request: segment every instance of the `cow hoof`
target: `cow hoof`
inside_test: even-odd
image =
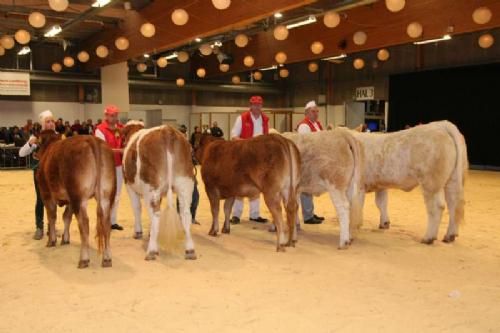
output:
[[[287,247],[295,247],[296,242],[298,241],[295,240],[293,240],[288,242],[284,245]]]
[[[285,245],[279,245],[277,248],[277,252],[286,252],[286,250]]]
[[[197,258],[197,256],[194,249],[190,250],[186,250],[185,253],[185,259],[188,260],[196,260]]]
[[[102,262],[102,267],[112,267],[112,259],[103,259]]]
[[[351,241],[346,241],[344,242],[340,245],[339,245],[338,249],[340,250],[344,250],[348,249],[351,244]]]
[[[156,258],[156,254],[157,256],[158,252],[150,252],[146,254],[145,260],[148,261],[155,260]]]
[[[456,237],[456,235],[446,235],[443,240],[443,242],[448,243],[454,242]]]
[[[225,226],[223,229],[222,227],[222,233],[229,234],[230,234],[230,228],[227,228],[226,230]]]
[[[133,238],[139,240],[143,238],[143,233],[141,232],[135,232]]]
[[[69,242],[71,241],[67,240],[62,239],[60,245],[68,245],[71,243]]]
[[[424,239],[426,238],[422,239],[421,243],[429,245],[432,245],[435,239],[436,238]]]
[[[56,240],[51,241],[50,239],[49,241],[48,241],[46,246],[49,247],[55,247],[56,245]]]
[[[87,268],[89,265],[89,259],[85,260],[80,260],[78,264],[78,268],[80,269]]]
[[[210,230],[208,234],[209,235],[215,237],[216,237],[218,233],[216,232],[218,231]]]
[[[385,221],[387,222],[383,222],[379,224],[379,229],[389,229],[390,227],[390,221]]]

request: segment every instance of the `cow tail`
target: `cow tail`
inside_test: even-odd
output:
[[[286,212],[290,238],[288,239],[292,242],[292,238],[296,233],[296,224],[298,208],[298,199],[297,194],[298,186],[300,179],[300,168],[301,164],[300,155],[298,150],[294,143],[284,138],[281,139],[285,141],[288,153],[289,166],[290,172],[290,180],[288,195],[288,200],[286,204]]]
[[[446,196],[452,195],[452,198],[446,198],[455,202],[455,220],[457,224],[461,224],[464,220],[464,208],[465,204],[464,193],[464,186],[466,174],[468,167],[467,147],[463,136],[455,125],[450,122],[447,121],[443,122],[444,128],[453,139],[456,149],[457,154],[455,167],[451,176],[446,185],[448,187],[454,187],[455,190],[448,193],[445,192]]]
[[[96,224],[96,238],[98,246],[98,251],[101,252],[104,246],[106,231],[110,232],[109,231],[110,225],[108,226],[105,225],[103,204],[102,179],[103,176],[101,171],[103,167],[102,163],[101,148],[100,150],[98,139],[96,139],[91,141],[91,145],[95,159],[96,163],[96,173],[95,194],[95,198],[97,203],[96,208],[97,221]],[[113,197],[110,201],[110,211],[113,204]]]

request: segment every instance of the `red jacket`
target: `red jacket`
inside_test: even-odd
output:
[[[240,138],[245,139],[252,138],[254,133],[254,129],[253,120],[251,116],[251,111],[247,111],[241,114],[242,126],[241,131]],[[265,114],[261,113],[263,130],[263,134],[268,134],[269,132],[269,119]]]
[[[297,129],[301,124],[305,124],[309,126],[311,130],[311,132],[316,132],[317,130],[312,121],[311,121],[306,117],[297,125]],[[316,121],[317,124],[321,131],[322,130],[323,130],[321,123],[318,121]]]
[[[122,149],[122,143],[121,130],[124,126],[118,122],[115,126],[115,129],[110,129],[108,124],[105,120],[101,124],[97,125],[96,129],[100,130],[105,136],[105,140],[108,144],[110,148],[115,149]],[[115,166],[122,166],[122,154],[118,152],[114,152]]]

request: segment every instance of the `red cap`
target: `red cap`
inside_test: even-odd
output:
[[[261,96],[252,96],[249,101],[250,101],[250,104],[257,104],[261,105],[263,104],[263,100]]]
[[[119,113],[119,110],[117,106],[113,105],[107,105],[104,111],[105,114],[111,115]]]

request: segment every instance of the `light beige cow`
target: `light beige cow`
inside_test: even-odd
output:
[[[376,204],[380,211],[380,228],[385,229],[389,228],[390,223],[387,209],[387,189],[394,188],[409,191],[421,184],[427,211],[428,225],[422,243],[432,244],[437,237],[438,229],[446,201],[449,212],[449,220],[448,229],[443,242],[453,242],[458,234],[458,225],[464,220],[464,180],[468,165],[466,144],[462,135],[453,123],[446,121],[439,121],[392,133],[385,134],[353,132],[358,140],[363,143],[365,158],[365,168],[364,172],[365,188],[367,192],[376,192],[375,196]]]

